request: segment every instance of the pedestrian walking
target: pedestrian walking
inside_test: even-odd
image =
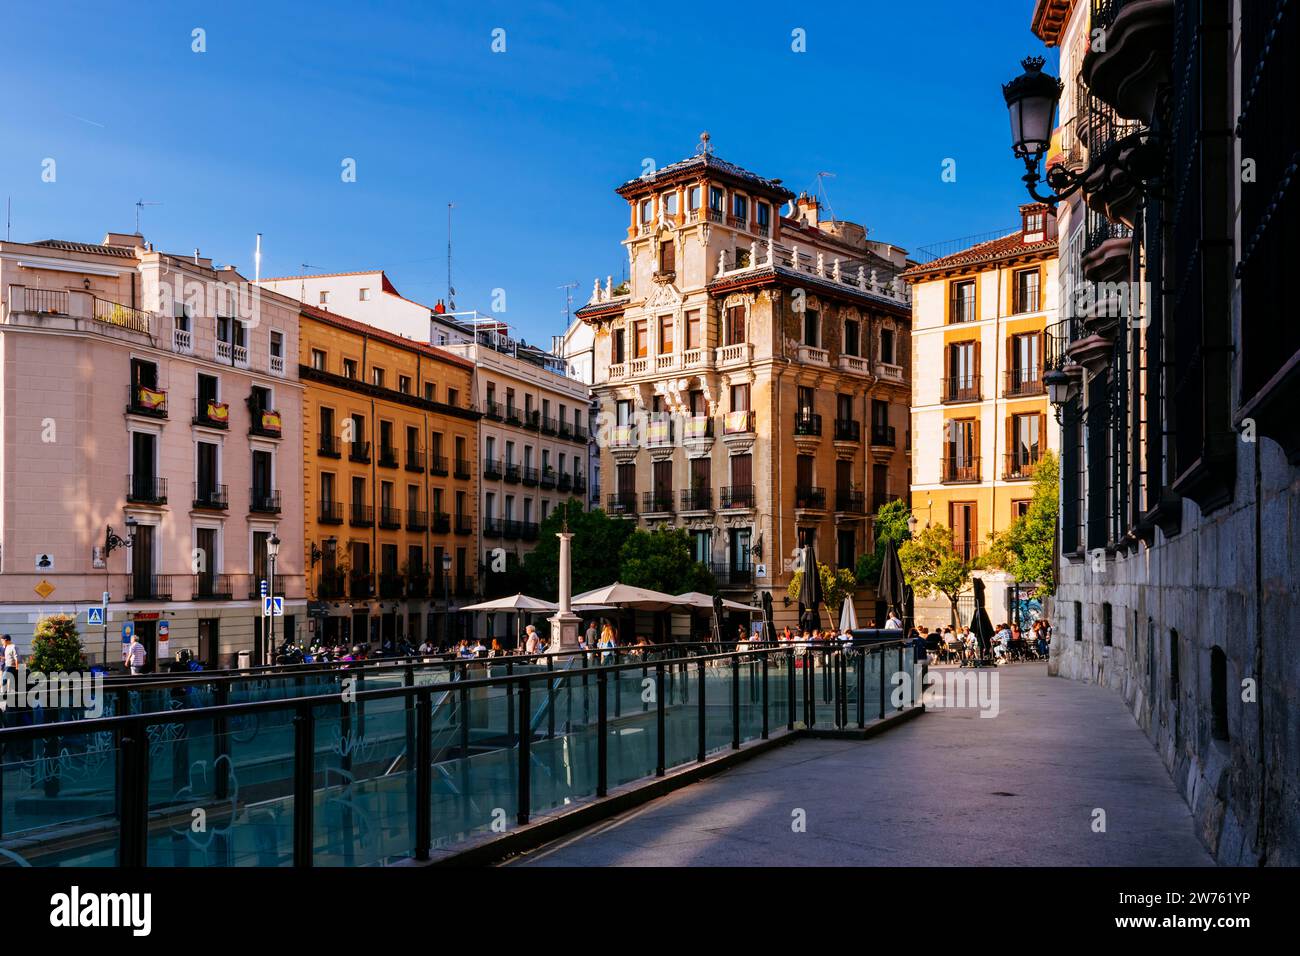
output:
[[[148,658],[147,650],[139,640],[138,634],[132,632],[131,642],[127,648],[124,655],[124,663],[128,665],[132,674],[137,675],[144,673],[144,669]]]

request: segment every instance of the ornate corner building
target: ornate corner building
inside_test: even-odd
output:
[[[1061,390],[1062,499],[1060,574],[1053,610],[1052,671],[1119,690],[1153,741],[1191,807],[1203,839],[1220,863],[1296,865],[1300,857],[1300,748],[1294,710],[1300,668],[1292,647],[1300,589],[1300,416],[1300,329],[1286,312],[1288,272],[1300,258],[1296,179],[1300,132],[1293,101],[1300,77],[1300,8],[1278,0],[1037,0],[1032,25],[1039,38],[1061,50],[1061,118],[1047,166],[1066,168],[1082,185],[1057,206],[1061,254],[1061,320],[1048,334],[1048,374],[1069,386]]]
[[[628,280],[616,288],[608,277],[576,315],[595,328],[593,387],[599,404],[597,431],[606,510],[649,527],[665,525],[689,529],[696,559],[709,565],[723,590],[755,601],[772,591],[778,627],[798,614],[782,600],[791,577],[793,551],[813,542],[820,562],[852,570],[859,555],[875,546],[869,517],[885,501],[906,496],[909,482],[910,298],[900,274],[910,263],[903,249],[870,239],[858,223],[822,218],[819,201],[714,156],[705,134],[696,155],[622,184],[616,191],[629,203]],[[868,592],[859,589],[859,615],[865,620],[877,612]]]

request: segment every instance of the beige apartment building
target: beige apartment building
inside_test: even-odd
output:
[[[302,513],[292,502],[302,486],[301,394],[297,374],[297,303],[251,286],[233,267],[217,269],[207,257],[163,254],[137,234],[110,233],[100,244],[54,240],[30,243],[0,242],[0,362],[4,439],[0,446],[0,627],[26,652],[39,618],[59,611],[76,615],[90,659],[120,662],[123,624],[134,628],[155,662],[186,649],[212,666],[236,664],[242,651],[258,662],[267,651],[259,585],[272,571],[268,544],[273,537],[284,543],[275,559],[275,592],[286,597],[285,617],[275,619],[276,643],[303,625]],[[107,631],[88,622],[108,592]]]
[[[1057,316],[1057,245],[1055,221],[1047,205],[1032,203],[1020,207],[1017,228],[911,267],[903,276],[912,285],[913,454],[911,508],[920,523],[946,526],[952,531],[954,550],[968,563],[986,550],[990,535],[1004,531],[1029,508],[1035,472],[1046,450],[1059,451],[1059,425],[1049,411],[1044,377],[1045,337]],[[1008,588],[1018,584],[1002,571],[976,571],[985,582],[987,607],[995,622],[1010,620]],[[951,622],[951,607],[945,597],[917,598],[917,622],[934,627]]]
[[[626,237],[630,279],[625,289],[597,282],[590,301],[577,314],[596,329],[594,372],[604,502],[609,511],[649,527],[665,525],[688,528],[697,560],[709,565],[725,594],[758,603],[771,591],[777,626],[797,621],[797,606],[785,600],[797,547],[813,542],[820,562],[849,569],[874,542],[869,516],[885,501],[908,494],[910,302],[900,274],[910,263],[902,249],[869,238],[861,224],[823,218],[818,201],[713,155],[705,135],[696,155],[623,184],[616,190],[630,206]],[[866,586],[856,593],[860,621],[876,616],[874,594]]]

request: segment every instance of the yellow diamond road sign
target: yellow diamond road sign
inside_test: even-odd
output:
[[[55,587],[46,580],[42,579],[35,587],[34,590],[43,598],[48,598],[50,594],[54,592]]]

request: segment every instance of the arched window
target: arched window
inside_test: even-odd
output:
[[[1212,718],[1212,736],[1216,739],[1225,741],[1229,739],[1228,724],[1227,689],[1227,664],[1226,655],[1220,647],[1216,646],[1211,649],[1211,696]]]

